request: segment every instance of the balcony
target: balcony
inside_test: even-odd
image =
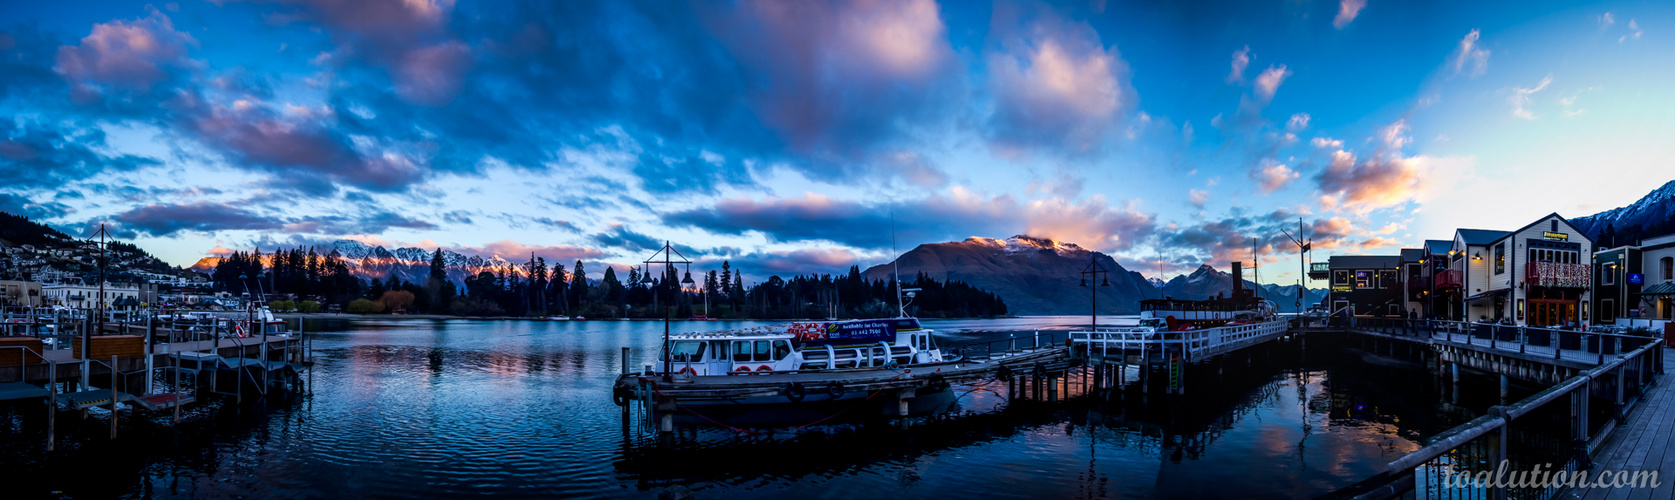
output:
[[[1589,288],[1591,283],[1591,266],[1587,264],[1569,264],[1550,262],[1531,262],[1526,264],[1525,282],[1531,286],[1563,288]]]
[[[1440,270],[1435,272],[1434,280],[1434,284],[1437,289],[1442,289],[1450,287],[1461,287],[1463,283],[1462,274],[1461,270]]]
[[[1320,280],[1328,279],[1330,276],[1330,271],[1329,262],[1316,262],[1310,264],[1309,276],[1311,279]]]

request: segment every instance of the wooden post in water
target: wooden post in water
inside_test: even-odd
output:
[[[118,373],[117,366],[118,357],[112,354],[110,367],[111,375],[111,386],[110,390],[111,394],[111,421],[110,438],[114,440],[117,436],[117,423],[119,415],[118,413],[117,380]]]
[[[48,433],[46,449],[50,452],[54,450],[56,413],[57,403],[56,404],[58,390],[56,378],[56,361],[49,361],[49,382],[48,387],[49,391],[48,404]]]
[[[174,400],[173,417],[173,423],[178,424],[180,420],[181,393],[180,390],[180,358],[177,352],[171,344],[171,354],[174,358],[173,387]]]
[[[626,375],[630,373],[630,347],[621,347],[621,374]]]

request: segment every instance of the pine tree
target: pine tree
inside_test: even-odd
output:
[[[569,297],[569,303],[572,309],[579,309],[582,305],[582,301],[588,297],[589,288],[586,281],[585,272],[582,261],[578,260],[575,264],[571,274]]]

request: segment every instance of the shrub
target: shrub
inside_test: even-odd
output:
[[[304,313],[318,313],[321,309],[320,303],[310,300],[304,300],[296,303],[296,311]]]
[[[393,312],[405,310],[413,304],[415,300],[414,294],[410,292],[402,290],[387,291],[377,300],[383,310]]]
[[[278,301],[273,301],[269,304],[269,308],[274,311],[277,312],[289,311],[295,309],[295,305],[293,302],[286,300],[276,300]]]
[[[363,299],[357,299],[349,303],[346,312],[354,314],[374,314],[383,312],[383,306],[377,302],[362,298]]]

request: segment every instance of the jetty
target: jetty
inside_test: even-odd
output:
[[[86,314],[73,317],[32,317],[25,321],[7,321],[9,327],[22,330],[25,334],[0,337],[0,401],[44,400],[49,423],[47,446],[52,450],[55,437],[51,424],[58,411],[80,411],[84,419],[92,407],[109,408],[112,439],[116,438],[121,405],[132,405],[154,412],[173,411],[173,420],[179,422],[179,408],[219,394],[239,403],[278,391],[301,392],[312,352],[304,331],[287,332],[272,322],[240,330],[233,318],[204,317],[180,321],[154,318],[132,319],[100,325]]]

